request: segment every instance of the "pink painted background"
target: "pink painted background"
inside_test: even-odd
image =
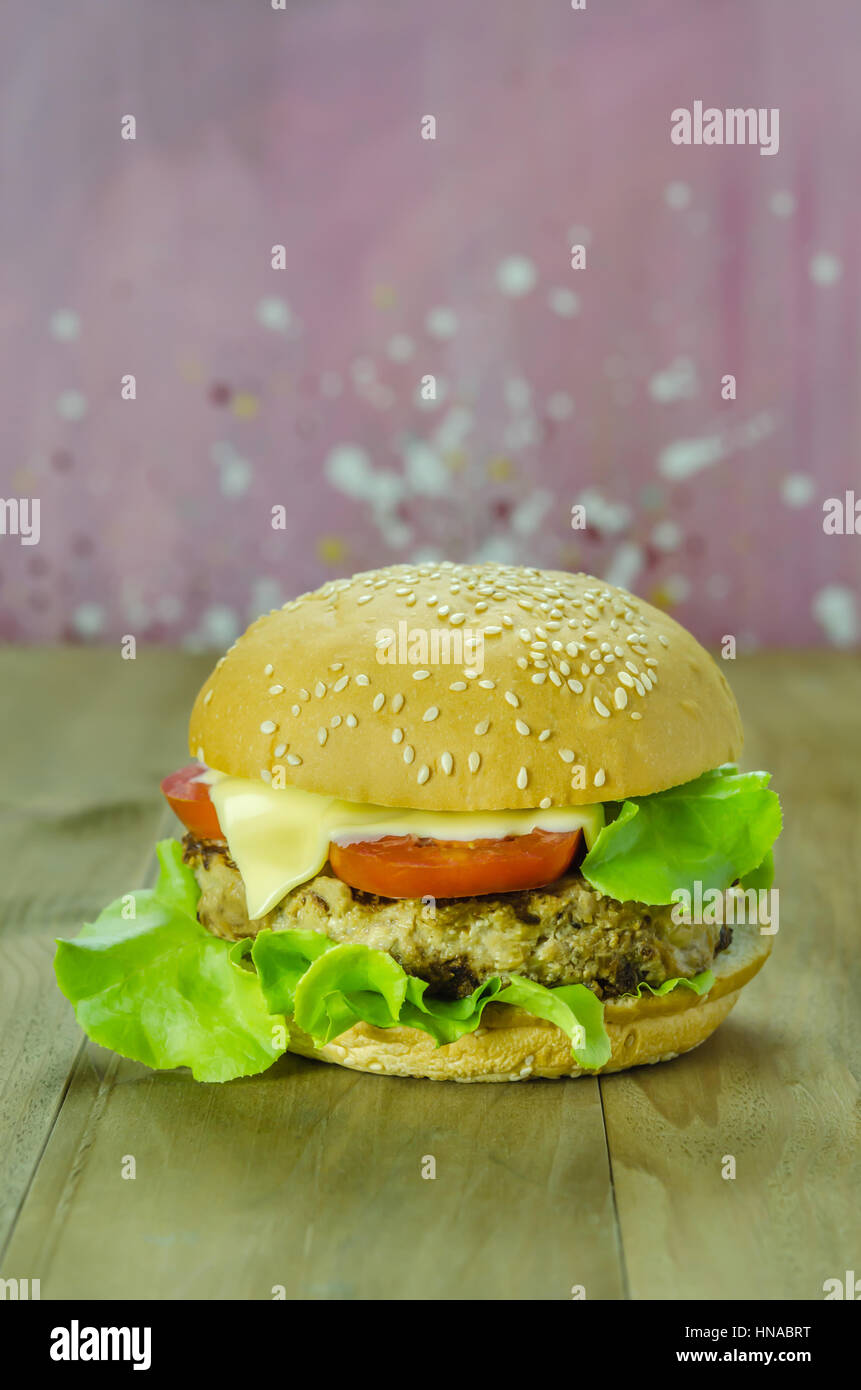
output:
[[[564,0],[290,0],[284,13],[262,0],[42,0],[5,0],[0,47],[2,495],[41,499],[41,543],[0,535],[0,633],[9,640],[148,640],[223,647],[259,612],[334,575],[419,556],[492,558],[595,571],[668,606],[705,641],[733,632],[746,644],[853,644],[858,635],[861,537],[824,535],[822,501],[859,484],[859,195],[861,6],[850,0],[592,0],[578,13]],[[780,107],[780,153],[770,158],[749,147],[676,148],[669,140],[670,112],[699,98],[711,106]],[[586,499],[588,532],[570,530],[571,503]],[[419,403],[419,380],[436,374],[440,399]],[[570,269],[569,245],[587,245],[587,269]],[[723,374],[737,376],[738,400],[721,400]],[[120,399],[123,373],[137,377],[137,400]],[[287,270],[269,266],[274,243],[287,245]],[[136,116],[137,140],[119,138],[123,115]],[[419,138],[425,114],[437,118],[436,141]],[[271,508],[287,507],[287,530],[271,529]]]

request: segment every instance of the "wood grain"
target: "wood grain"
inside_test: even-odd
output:
[[[821,1299],[823,1281],[857,1267],[861,1222],[858,1215],[861,1169],[858,1127],[858,1080],[861,1057],[861,977],[858,918],[861,821],[859,794],[861,667],[856,660],[831,653],[748,656],[729,672],[743,712],[747,736],[744,766],[769,768],[784,806],[784,828],[777,854],[781,922],[771,959],[719,1031],[697,1051],[669,1064],[602,1079],[601,1084],[627,1273],[633,1298]],[[736,1157],[736,1180],[720,1176],[724,1155]]]
[[[463,1086],[362,1076],[290,1056],[263,1076],[220,1086],[198,1086],[183,1072],[157,1074],[84,1043],[52,978],[51,943],[121,891],[143,881],[162,816],[157,780],[185,756],[184,728],[191,699],[207,668],[207,659],[150,652],[136,671],[112,653],[73,651],[0,654],[0,675],[19,737],[4,756],[3,835],[10,856],[0,889],[0,1115],[0,1239],[10,1232],[3,1275],[42,1279],[42,1297],[271,1298],[279,1285],[290,1299],[565,1299],[581,1284],[588,1298],[822,1298],[822,1281],[857,1266],[858,1133],[853,1128],[859,1043],[856,907],[861,838],[857,785],[860,666],[846,655],[793,653],[745,656],[730,671],[749,731],[745,764],[769,766],[785,803],[786,830],[780,846],[781,928],[772,959],[718,1034],[686,1059],[601,1080]],[[735,1181],[720,1177],[727,1153],[738,1161]],[[132,1155],[137,1177],[122,1178],[123,1159]],[[436,1178],[421,1177],[427,1155],[435,1158]]]

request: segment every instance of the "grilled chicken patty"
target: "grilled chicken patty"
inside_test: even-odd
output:
[[[418,899],[387,899],[354,889],[327,871],[289,892],[276,908],[253,922],[248,918],[244,884],[224,842],[200,840],[188,833],[184,839],[184,859],[192,868],[201,890],[197,917],[213,934],[232,940],[256,935],[259,930],[297,927],[318,931],[337,943],[358,942],[389,953],[409,973],[429,982],[433,993],[446,998],[464,997],[488,977],[520,974],[547,987],[583,983],[604,999],[632,991],[642,981],[656,987],[671,977],[689,977],[710,966],[716,953],[730,944],[731,930],[711,924],[674,924],[669,906],[651,907],[632,902],[621,903],[602,895],[575,872],[544,888],[475,898],[438,899],[432,908]]]

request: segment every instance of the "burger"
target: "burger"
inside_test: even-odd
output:
[[[489,564],[402,564],[330,582],[259,618],[217,663],[196,699],[190,721],[191,766],[164,779],[163,791],[185,828],[184,839],[160,842],[156,886],[125,895],[56,951],[56,977],[90,1039],[154,1068],[188,1067],[199,1081],[222,1081],[263,1071],[287,1050],[369,1073],[466,1081],[574,1077],[667,1060],[698,1046],[719,1026],[768,955],[773,937],[755,912],[771,885],[781,810],[766,773],[738,771],[742,734],[737,706],[723,673],[696,640],[672,618],[623,590],[590,576]]]

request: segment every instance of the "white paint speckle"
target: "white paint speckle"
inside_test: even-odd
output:
[[[87,399],[83,393],[74,389],[69,389],[62,392],[57,399],[56,406],[58,415],[65,420],[75,422],[79,421],[86,416],[88,409]]]
[[[844,585],[835,584],[823,587],[815,595],[812,602],[812,613],[832,644],[839,647],[849,647],[857,643],[859,636],[859,623],[856,598],[851,589]]]
[[[72,341],[78,338],[80,334],[80,317],[75,311],[67,309],[60,309],[52,315],[49,325],[51,336],[58,341]]]
[[[277,297],[267,297],[260,300],[257,306],[256,313],[257,320],[260,325],[272,331],[281,332],[286,332],[292,323],[292,312],[284,299]]]
[[[810,276],[814,283],[820,286],[827,287],[837,283],[842,276],[843,270],[842,262],[839,257],[828,252],[818,252],[812,256],[809,265]]]
[[[678,523],[668,518],[657,522],[652,531],[652,542],[660,550],[669,552],[678,549],[682,538],[682,532]]]
[[[677,358],[665,369],[654,374],[649,382],[649,393],[653,399],[661,403],[668,403],[695,396],[699,388],[695,365],[690,358],[682,356]]]
[[[664,198],[668,206],[674,210],[683,210],[689,206],[692,198],[692,190],[687,183],[680,181],[673,181],[664,189]]]
[[[562,317],[575,317],[580,311],[580,296],[569,288],[555,287],[548,292],[548,304],[552,311]]]
[[[505,258],[498,266],[496,275],[498,287],[503,294],[512,297],[521,297],[533,289],[537,281],[537,268],[530,258],[518,254]]]
[[[430,335],[439,339],[447,339],[453,337],[458,332],[458,319],[454,311],[449,307],[439,306],[428,312],[425,322],[426,330]]]
[[[92,602],[85,602],[76,607],[72,616],[73,627],[83,637],[87,638],[96,636],[104,628],[105,620],[105,613],[102,605]]]
[[[801,473],[793,473],[785,476],[781,483],[781,498],[786,505],[793,508],[800,508],[806,505],[814,495],[814,481],[809,475]]]
[[[782,190],[772,194],[769,203],[770,209],[774,215],[784,219],[789,217],[794,213],[796,205],[796,198],[790,191]]]
[[[548,398],[545,406],[546,414],[556,421],[561,421],[571,416],[574,410],[574,402],[571,396],[565,391],[556,391]]]
[[[408,335],[400,333],[394,335],[390,338],[386,348],[387,354],[391,360],[400,363],[405,362],[412,358],[415,352],[415,343]]]

